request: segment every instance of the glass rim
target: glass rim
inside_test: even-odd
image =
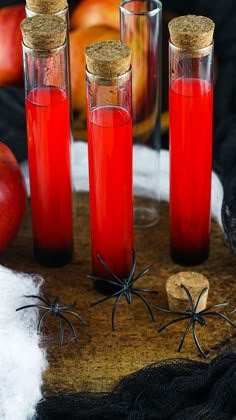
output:
[[[103,77],[105,76],[96,75],[90,72],[87,68],[87,65],[85,68],[86,76],[87,74],[89,78],[99,81],[103,81],[120,80],[125,79],[132,71],[132,66],[130,65],[129,69],[125,72],[119,75],[110,77]]]
[[[62,16],[66,14],[67,13],[69,9],[68,5],[66,5],[63,9],[56,12],[50,13],[46,13],[50,15]],[[31,10],[27,7],[27,5],[25,6],[26,16],[28,11],[28,17],[31,17],[39,15],[44,15],[44,13],[35,12]],[[30,15],[32,16],[29,16]]]
[[[135,11],[131,11],[125,8],[124,6],[129,3],[134,3],[140,0],[121,0],[119,7],[121,12],[124,14],[128,15],[145,16],[153,16],[157,14],[162,11],[162,2],[159,0],[152,0],[152,2],[156,4],[156,8],[151,10],[141,12]]]
[[[22,47],[24,52],[30,53],[35,52],[39,54],[39,56],[44,54],[48,57],[48,53],[54,53],[62,51],[65,48],[66,44],[66,39],[64,42],[61,46],[55,48],[49,49],[44,49],[46,50],[41,49],[33,48],[26,46],[23,40],[22,41]],[[37,57],[39,58],[41,57]]]
[[[187,48],[189,49],[185,48],[178,47],[173,44],[170,39],[168,40],[169,44],[174,51],[179,52],[186,52],[187,55],[190,51],[192,51],[204,53],[210,52],[214,46],[214,41],[209,45],[205,47],[201,48],[191,48],[193,49]],[[208,54],[204,54],[206,55]]]

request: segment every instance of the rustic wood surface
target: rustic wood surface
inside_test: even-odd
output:
[[[61,348],[58,344],[58,322],[53,316],[45,320],[41,344],[46,348],[49,365],[44,377],[43,385],[45,393],[85,391],[110,391],[122,377],[158,360],[170,358],[185,357],[201,360],[190,333],[187,337],[181,353],[177,352],[178,345],[184,326],[184,322],[173,325],[161,333],[158,333],[158,327],[172,318],[154,310],[156,321],[152,322],[145,307],[139,299],[134,297],[131,306],[124,300],[119,303],[116,315],[116,331],[112,333],[111,324],[112,299],[93,308],[89,305],[102,296],[94,290],[92,282],[86,276],[91,272],[88,194],[78,192],[74,198],[74,229],[75,245],[73,262],[61,268],[45,268],[34,261],[32,251],[32,237],[30,217],[30,205],[20,232],[14,242],[0,257],[0,263],[17,270],[41,275],[44,279],[42,290],[51,297],[60,296],[62,304],[68,304],[77,301],[77,310],[88,323],[87,328],[72,319],[76,328],[79,338],[78,342],[71,341],[69,330],[66,334],[67,343]],[[137,286],[152,288],[159,291],[159,295],[147,295],[149,303],[167,308],[167,297],[165,291],[165,283],[170,274],[189,269],[175,264],[169,258],[168,207],[167,203],[161,203],[161,216],[159,224],[152,228],[135,230],[135,245],[137,256],[137,273],[154,263],[152,271],[138,282]],[[236,257],[225,245],[222,231],[216,223],[212,221],[211,242],[211,253],[207,262],[192,269],[207,276],[210,282],[208,305],[229,300],[230,304],[224,313],[230,316],[236,322],[236,314],[229,313],[236,307]],[[229,350],[236,346],[236,331],[221,319],[217,317],[208,321],[208,327],[197,327],[198,336],[204,350],[208,350],[210,359],[225,350]]]

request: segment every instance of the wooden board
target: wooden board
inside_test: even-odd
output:
[[[79,342],[70,341],[69,330],[66,335],[67,343],[62,348],[58,344],[58,320],[52,316],[45,320],[42,339],[42,345],[46,348],[49,366],[44,376],[43,391],[50,393],[61,391],[69,392],[80,391],[110,391],[122,377],[158,360],[179,357],[188,357],[199,360],[199,356],[190,333],[187,337],[181,353],[177,352],[178,345],[185,323],[175,324],[161,333],[158,333],[158,327],[172,318],[154,310],[156,320],[152,323],[144,304],[134,296],[131,306],[123,299],[119,304],[116,315],[116,331],[112,333],[111,324],[112,299],[95,307],[89,305],[102,296],[94,290],[92,282],[86,276],[91,273],[89,214],[88,197],[87,193],[77,193],[74,198],[74,232],[75,246],[73,262],[61,268],[45,268],[34,261],[32,251],[32,237],[29,207],[24,223],[15,241],[0,257],[0,263],[20,271],[39,274],[44,277],[43,291],[51,297],[60,296],[62,304],[68,304],[77,301],[77,309],[89,325],[85,327],[75,320],[74,325],[79,337]],[[149,303],[167,308],[167,299],[165,291],[165,282],[169,275],[187,269],[172,263],[169,254],[168,205],[162,202],[160,223],[152,228],[135,230],[135,245],[137,256],[137,273],[154,263],[152,271],[146,276],[138,281],[137,286],[157,289],[160,294],[147,296]],[[223,233],[216,223],[212,221],[211,244],[211,253],[207,262],[193,269],[207,276],[210,282],[208,305],[230,300],[230,306],[224,313],[229,315],[236,322],[236,315],[229,312],[236,307],[236,257],[225,245]],[[208,327],[198,327],[197,331],[199,339],[204,349],[209,351],[209,359],[223,350],[231,349],[236,343],[236,334],[234,329],[221,319],[216,318],[208,321]]]

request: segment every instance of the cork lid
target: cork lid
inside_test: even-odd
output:
[[[190,15],[180,16],[173,19],[169,22],[168,26],[170,34],[170,39],[172,44],[179,48],[187,50],[195,50],[207,47],[212,44],[215,24],[212,20],[206,17],[202,16]]]
[[[23,38],[23,42],[25,46],[36,50],[46,51],[57,48],[63,45],[65,41],[66,33],[66,22],[61,18],[56,16],[46,15],[36,15],[36,16],[24,19],[21,24],[21,29]]]
[[[66,8],[68,4],[66,0],[26,0],[26,5],[27,9],[35,13],[40,14],[50,14],[59,12],[65,8]]]
[[[203,295],[200,300],[198,304],[197,311],[198,312],[206,308],[207,299],[209,287],[209,282],[207,278],[203,275],[199,273],[190,271],[181,272],[174,274],[167,279],[166,286],[166,290],[170,309],[176,311],[186,311],[190,306],[189,299],[184,289],[181,285],[184,285],[189,291],[192,297],[194,304],[196,304],[198,298],[203,289],[207,287],[207,291]]]
[[[118,76],[123,74],[129,70],[131,61],[131,50],[128,45],[124,44],[119,41],[105,41],[89,44],[85,49],[85,55],[87,68],[89,72],[97,76],[106,78],[110,78]]]

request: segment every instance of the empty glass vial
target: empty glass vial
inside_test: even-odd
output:
[[[120,31],[121,41],[129,45],[132,51],[132,107],[133,129],[133,172],[134,194],[134,223],[135,227],[150,227],[156,224],[159,219],[159,200],[160,178],[160,127],[161,105],[160,101],[161,87],[161,61],[162,5],[159,0],[122,0],[120,4]]]

